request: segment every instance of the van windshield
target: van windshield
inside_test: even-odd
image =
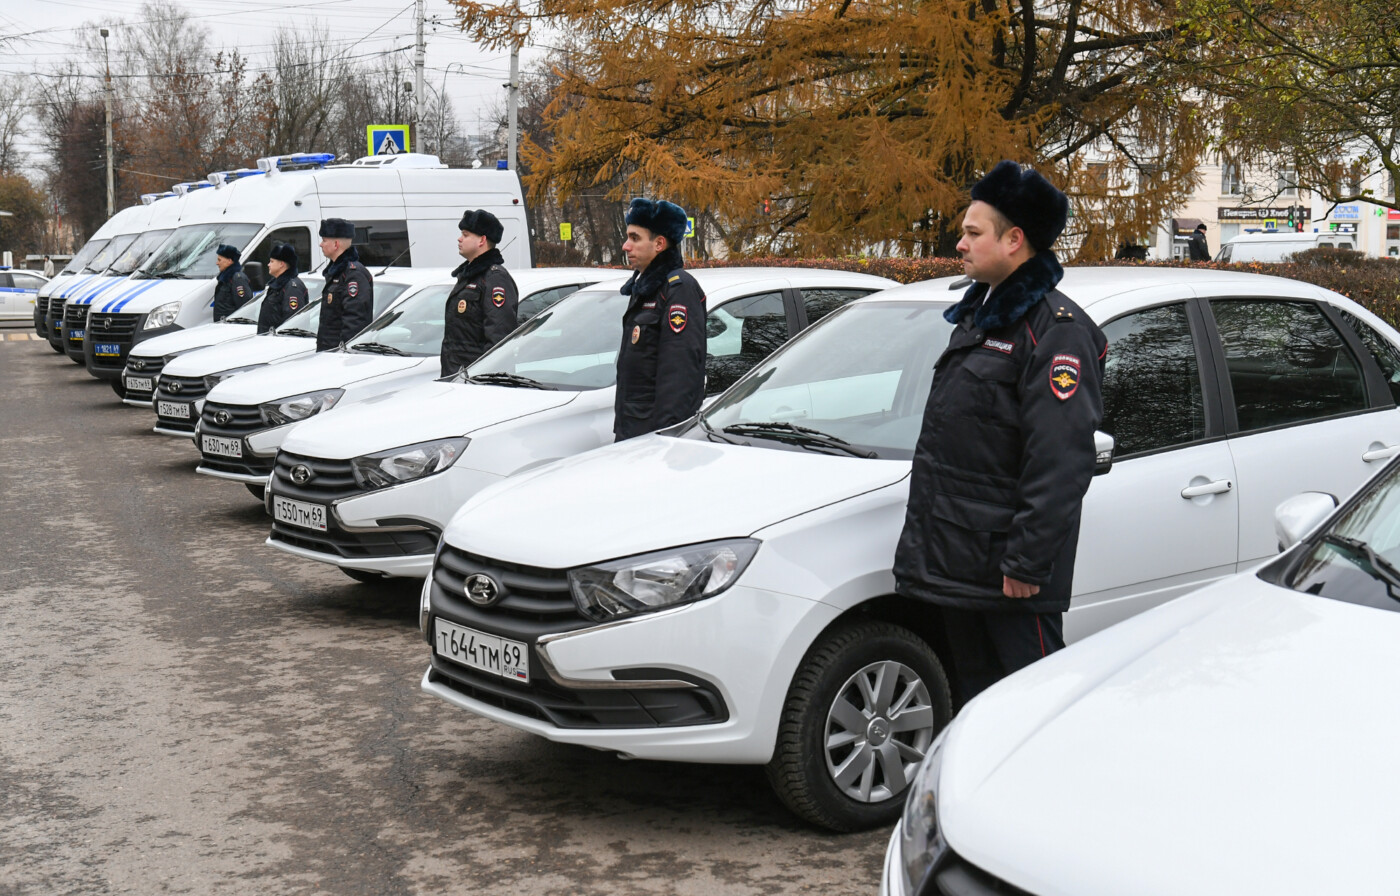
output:
[[[108,238],[90,240],[73,256],[60,274],[60,276],[76,274],[84,269],[89,261],[101,251],[109,243]]]
[[[262,227],[257,224],[220,222],[188,225],[178,228],[158,250],[133,275],[133,279],[213,279],[218,273],[214,252],[220,244],[228,244],[242,252]]]
[[[107,271],[108,275],[127,276],[133,272],[173,233],[173,229],[147,231],[140,235],[117,256]]]
[[[583,290],[572,295],[536,315],[468,368],[468,375],[507,374],[526,377],[544,385],[564,390],[591,390],[614,385],[616,380],[616,360],[622,337],[621,321],[629,298],[614,290]]]
[[[82,273],[101,273],[107,270],[112,264],[140,235],[136,234],[122,234],[114,237],[83,266]]]

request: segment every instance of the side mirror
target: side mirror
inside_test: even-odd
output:
[[[1110,435],[1101,431],[1096,431],[1094,435],[1095,443],[1095,466],[1094,475],[1098,476],[1108,473],[1112,468],[1115,439]]]
[[[1286,550],[1299,542],[1327,518],[1338,505],[1337,498],[1330,494],[1318,492],[1304,492],[1288,499],[1277,506],[1274,516],[1274,528],[1279,541],[1280,551]]]
[[[244,262],[242,267],[245,274],[248,278],[255,291],[261,291],[266,287],[267,281],[264,267],[261,262],[254,261]]]

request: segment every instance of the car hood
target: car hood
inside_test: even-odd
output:
[[[119,288],[128,281],[126,277],[106,276],[99,274],[76,274],[64,279],[53,293],[57,298],[67,301],[82,302],[91,297],[102,295]]]
[[[237,405],[253,405],[288,396],[335,388],[348,388],[351,384],[371,378],[405,372],[427,366],[435,376],[440,370],[439,357],[404,357],[333,351],[298,357],[238,376],[218,385],[209,394],[209,401]],[[274,337],[293,341],[303,347],[308,346],[307,339],[294,337]]]
[[[129,354],[133,357],[161,358],[243,338],[256,334],[256,324],[233,324],[220,322],[174,331],[137,343]]]
[[[567,405],[581,394],[574,391],[550,391],[434,381],[400,391],[373,397],[302,422],[291,431],[281,447],[288,452],[326,459],[346,459],[410,444],[463,435],[513,419]]]
[[[181,355],[171,360],[163,370],[163,374],[175,376],[197,377],[254,364],[267,364],[314,352],[314,339],[270,334],[255,335],[256,326],[249,328],[254,334],[216,344]],[[245,326],[217,324],[211,326],[231,328]],[[198,332],[202,327],[188,332]]]
[[[1400,828],[1400,766],[1393,754],[1400,732],[1400,687],[1393,683],[1400,614],[1362,607],[1272,586],[1244,573],[1099,633],[991,688],[960,713],[945,743],[939,793],[941,821],[950,846],[969,862],[1039,896],[1376,892],[1394,885],[1394,832]]]
[[[122,277],[115,287],[85,291],[75,301],[90,305],[92,311],[102,313],[144,313],[164,304],[176,301],[185,302],[192,298],[212,303],[213,286],[211,280],[168,280],[150,279],[134,280]]]
[[[512,477],[479,493],[454,517],[445,533],[451,544],[494,559],[547,568],[560,569],[638,553],[721,538],[746,536],[784,519],[896,482],[909,473],[909,462],[873,460],[648,435],[568,458]],[[563,508],[568,512],[540,512],[542,507]]]

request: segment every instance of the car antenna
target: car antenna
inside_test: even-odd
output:
[[[383,267],[376,276],[382,276],[386,273],[388,268],[392,266],[400,259],[411,250],[413,244],[411,242],[402,252]]]

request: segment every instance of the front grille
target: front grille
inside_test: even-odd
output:
[[[165,363],[162,357],[140,357],[128,356],[126,372],[129,376],[142,377],[153,379],[159,375]],[[124,379],[123,384],[126,388],[126,398],[131,400],[144,401],[153,400],[154,396],[151,391],[130,388]],[[187,427],[189,432],[193,433],[193,419],[181,420],[181,432]]]
[[[193,401],[204,396],[209,391],[202,377],[185,377],[168,375],[161,377],[157,391],[157,398],[174,401]]]
[[[579,612],[574,602],[565,571],[544,569],[488,560],[444,544],[433,569],[432,601],[447,617],[472,627],[520,640],[532,640],[542,635],[574,630],[594,624]],[[472,574],[487,574],[501,586],[502,598],[490,608],[481,608],[464,600],[464,582]]]
[[[257,407],[220,404],[206,402],[201,417],[201,434],[242,440],[248,435],[267,428]],[[243,446],[244,456],[240,458],[231,458],[204,452],[201,444],[202,465],[212,470],[248,475],[265,476],[272,471],[274,457],[259,457],[251,455],[245,442]],[[228,414],[229,420],[225,423],[219,423],[220,412]]]
[[[99,355],[94,353],[91,363],[91,368],[116,369],[121,370],[125,364],[125,357],[134,340],[134,334],[141,315],[135,314],[101,313],[95,312],[89,315],[86,342],[90,345],[114,344],[119,347],[116,355]]]
[[[61,338],[62,332],[61,328],[64,320],[65,304],[66,300],[59,297],[53,297],[50,307],[46,313],[46,321],[52,322],[52,338]]]
[[[46,315],[49,303],[49,297],[45,296],[36,296],[36,307],[38,316],[42,317]]]
[[[64,322],[70,330],[75,329],[82,329],[86,324],[89,306],[75,303],[65,303],[63,317]]]
[[[298,500],[325,503],[361,494],[370,491],[359,486],[354,477],[350,461],[325,459],[293,454],[283,451],[277,455],[272,482],[273,489],[276,494]],[[299,465],[304,465],[313,475],[305,484],[297,484],[292,477],[292,470]]]

